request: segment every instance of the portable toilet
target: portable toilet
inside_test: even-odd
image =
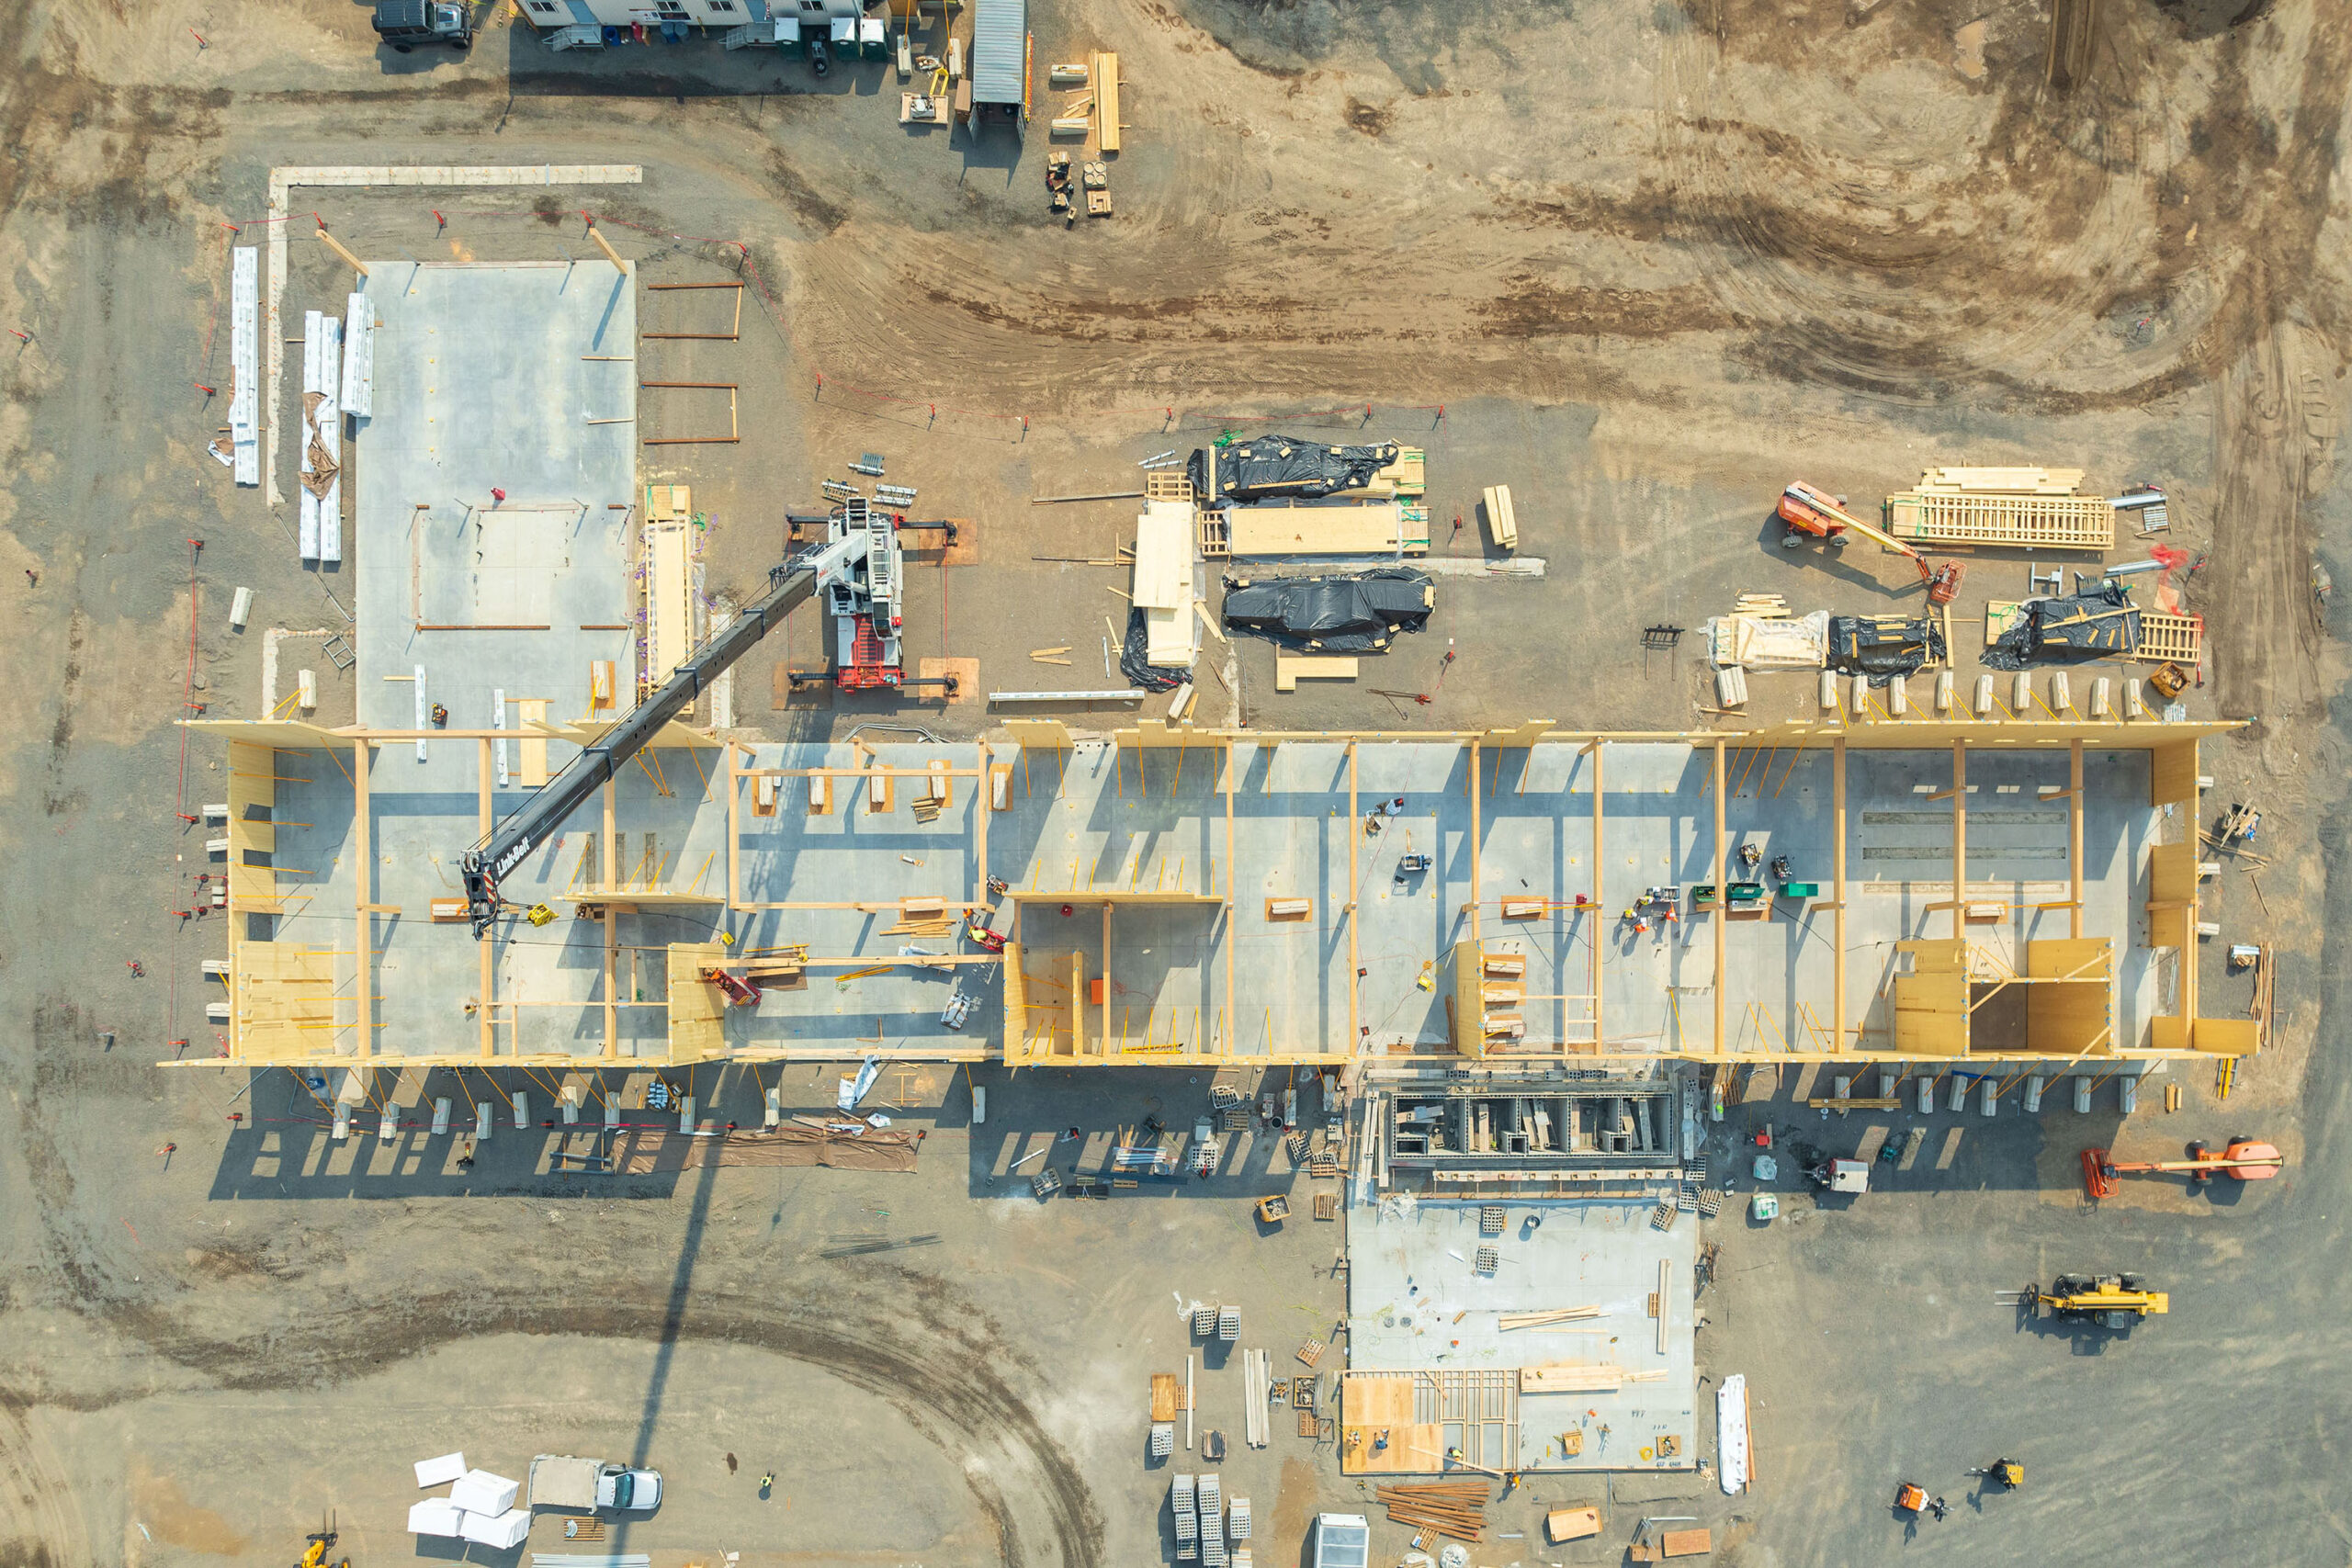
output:
[[[888,59],[889,51],[887,37],[887,23],[883,18],[868,17],[858,19],[858,28],[863,57],[873,62]]]
[[[831,45],[836,60],[846,61],[855,58],[857,43],[858,17],[836,17],[831,21]]]
[[[784,54],[797,56],[804,54],[804,44],[801,32],[801,22],[796,17],[778,19],[774,23],[775,46]]]

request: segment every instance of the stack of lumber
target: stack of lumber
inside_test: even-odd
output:
[[[1376,1486],[1376,1495],[1390,1521],[1419,1529],[1427,1529],[1474,1544],[1482,1540],[1483,1507],[1487,1499],[1487,1486],[1484,1481],[1452,1481],[1436,1483],[1410,1483]]]
[[[1601,1314],[1602,1308],[1588,1305],[1566,1308],[1503,1313],[1498,1314],[1498,1328],[1503,1330],[1535,1327],[1575,1320],[1594,1318]]]
[[[1562,1362],[1523,1367],[1520,1370],[1520,1393],[1611,1393],[1624,1384],[1664,1381],[1668,1373],[1662,1369],[1633,1372],[1617,1364]]]
[[[1333,493],[1340,496],[1385,499],[1414,500],[1424,496],[1426,487],[1426,449],[1399,446],[1396,459],[1374,473],[1366,484]]]
[[[1733,606],[1731,614],[1779,618],[1786,617],[1788,611],[1788,603],[1784,596],[1777,594],[1741,593]]]
[[[1927,469],[1916,488],[1920,492],[1970,493],[1974,492],[2022,495],[2071,496],[2077,492],[2086,472],[2079,468],[2052,469],[2041,467],[1942,467]]]
[[[883,934],[933,937],[948,935],[957,931],[961,925],[960,916],[949,914],[931,917],[911,917],[903,919],[885,928]]]
[[[1267,1413],[1270,1380],[1270,1353],[1257,1349],[1245,1349],[1243,1353],[1245,1382],[1245,1439],[1251,1448],[1265,1448],[1270,1441],[1270,1426]]]

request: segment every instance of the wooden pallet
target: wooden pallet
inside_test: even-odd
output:
[[[1996,494],[1914,491],[1889,496],[1886,504],[1886,531],[1906,541],[1951,546],[2003,546],[2103,551],[2113,547],[2115,512],[2107,498],[2023,494]]]
[[[2143,611],[2140,617],[2140,636],[2131,657],[2145,662],[2175,662],[2192,669],[2201,659],[2202,617]]]
[[[1222,510],[1202,509],[1196,513],[1196,541],[1200,554],[1204,558],[1228,558],[1230,554],[1230,529],[1228,513]]]
[[[1319,1338],[1311,1337],[1305,1341],[1295,1353],[1296,1359],[1311,1368],[1317,1365],[1327,1348],[1325,1342]]]

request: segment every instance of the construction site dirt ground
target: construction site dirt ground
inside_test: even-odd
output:
[[[0,924],[1,1230],[0,1562],[285,1563],[329,1512],[360,1565],[404,1557],[408,1462],[453,1449],[509,1472],[543,1450],[650,1460],[675,1488],[661,1513],[612,1537],[656,1561],[1164,1562],[1166,1474],[1143,1458],[1147,1374],[1182,1369],[1181,1301],[1232,1299],[1278,1365],[1340,1311],[1331,1224],[1257,1234],[1254,1179],[1042,1206],[999,1176],[1010,1139],[1193,1114],[1205,1083],[981,1072],[991,1116],[974,1131],[963,1076],[901,1097],[928,1144],[916,1176],[710,1168],[613,1191],[540,1173],[537,1133],[502,1132],[460,1172],[445,1138],[379,1174],[310,1167],[323,1114],[288,1073],[246,1082],[150,1064],[213,1049],[197,964],[227,939],[192,909],[219,750],[182,744],[178,716],[255,716],[268,660],[319,671],[323,723],[348,722],[354,695],[321,651],[370,560],[302,570],[289,506],[271,510],[206,453],[227,411],[229,245],[263,240],[267,170],[281,164],[638,163],[641,186],[535,191],[302,193],[288,307],[339,305],[350,276],[308,232],[311,209],[366,255],[600,262],[582,212],[653,281],[751,279],[741,340],[646,343],[645,378],[738,382],[741,444],[649,449],[642,477],[693,483],[715,592],[755,588],[819,479],[875,450],[929,514],[974,520],[978,561],[913,571],[909,655],[977,658],[983,690],[1086,685],[1123,571],[1031,558],[1113,558],[1130,510],[1030,497],[1133,487],[1138,460],[1238,429],[1426,445],[1436,553],[1475,552],[1476,491],[1508,481],[1540,581],[1442,578],[1437,618],[1358,683],[1274,694],[1264,645],[1231,649],[1202,716],[1289,728],[1513,724],[1679,730],[1720,724],[1695,645],[1645,654],[1644,626],[1696,626],[1751,589],[1842,612],[1917,604],[1908,567],[1872,550],[1782,552],[1766,513],[1793,477],[1869,502],[1939,463],[2042,463],[2169,489],[2209,658],[2188,711],[2255,721],[2206,752],[2210,804],[2258,803],[2263,835],[2209,890],[2208,1008],[2245,1005],[2220,950],[2267,942],[2278,966],[2275,1041],[2218,1107],[2209,1075],[2182,1075],[2183,1106],[1937,1114],[1920,1160],[1848,1208],[1792,1198],[1769,1229],[1724,1211],[1699,1367],[1751,1380],[1760,1481],[1736,1500],[1704,1480],[1538,1483],[1495,1508],[1475,1563],[1611,1561],[1645,1515],[1702,1518],[1726,1562],[2345,1556],[2337,1483],[2352,1352],[2336,1286],[2351,1202],[2344,974],[2322,939],[2351,905],[2339,700],[2343,609],[2312,594],[2313,564],[2352,581],[2352,492],[2337,462],[2351,289],[2342,163],[2352,17],[2325,0],[2109,0],[2088,82],[2053,95],[2029,0],[1506,4],[1035,0],[1038,60],[1120,51],[1129,124],[1110,218],[1066,228],[1045,210],[1045,145],[900,128],[888,67],[722,54],[714,41],[553,58],[500,7],[469,56],[381,52],[356,3],[38,0],[0,10],[0,832],[15,894]],[[1202,1394],[1236,1444],[1227,1487],[1257,1503],[1261,1562],[1296,1562],[1314,1510],[1367,1502],[1306,1438],[1241,1449],[1238,1367]],[[2245,1131],[2288,1150],[2282,1180],[2193,1198],[2156,1179],[2086,1210],[2075,1155],[2092,1141],[2140,1156]],[[2122,1341],[2023,1331],[1992,1294],[2065,1269],[2144,1271],[2173,1308]],[[785,739],[891,716],[964,736],[988,722],[978,702],[770,706],[776,662],[820,657],[813,620],[738,668],[738,723]],[[1796,1073],[1714,1130],[1724,1169],[1764,1118],[1825,1146],[1864,1131],[1804,1111]],[[2057,561],[1977,552],[1954,615],[1966,671],[1982,608]],[[1610,1516],[1600,1544],[1544,1546],[1540,1509],[1591,1501]],[[2020,1458],[2029,1488],[1973,1506],[1967,1466]],[[1960,1504],[1941,1524],[1891,1514],[1903,1479]],[[1758,677],[1758,716],[1809,705],[1809,680]],[[828,1103],[830,1077],[797,1071],[786,1105]],[[741,1078],[702,1091],[747,1118],[758,1095]]]

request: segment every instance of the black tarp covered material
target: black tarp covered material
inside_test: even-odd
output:
[[[1942,660],[1947,649],[1939,625],[1932,618],[1831,616],[1829,623],[1827,668],[1839,672],[1864,674],[1872,686],[1887,686],[1894,676],[1915,673],[1931,660]]]
[[[1159,668],[1148,662],[1148,634],[1145,612],[1141,608],[1131,608],[1120,655],[1120,670],[1132,685],[1149,691],[1170,691],[1190,678],[1189,669]]]
[[[1398,460],[1401,449],[1395,442],[1368,446],[1337,446],[1272,434],[1214,450],[1194,449],[1187,462],[1187,476],[1203,505],[1291,498],[1317,498],[1367,485],[1380,469]],[[1212,463],[1215,470],[1215,486],[1209,484]]]
[[[1396,633],[1420,631],[1434,606],[1433,580],[1427,573],[1405,568],[1385,568],[1353,574],[1281,578],[1225,578],[1224,618],[1228,628],[1257,634],[1292,649],[1340,653],[1385,650]]]
[[[2075,663],[2127,654],[2139,644],[2140,611],[2132,602],[2125,584],[2109,579],[2093,590],[2068,596],[2026,600],[2007,628],[1983,652],[1984,664],[2010,671],[2045,663]]]

